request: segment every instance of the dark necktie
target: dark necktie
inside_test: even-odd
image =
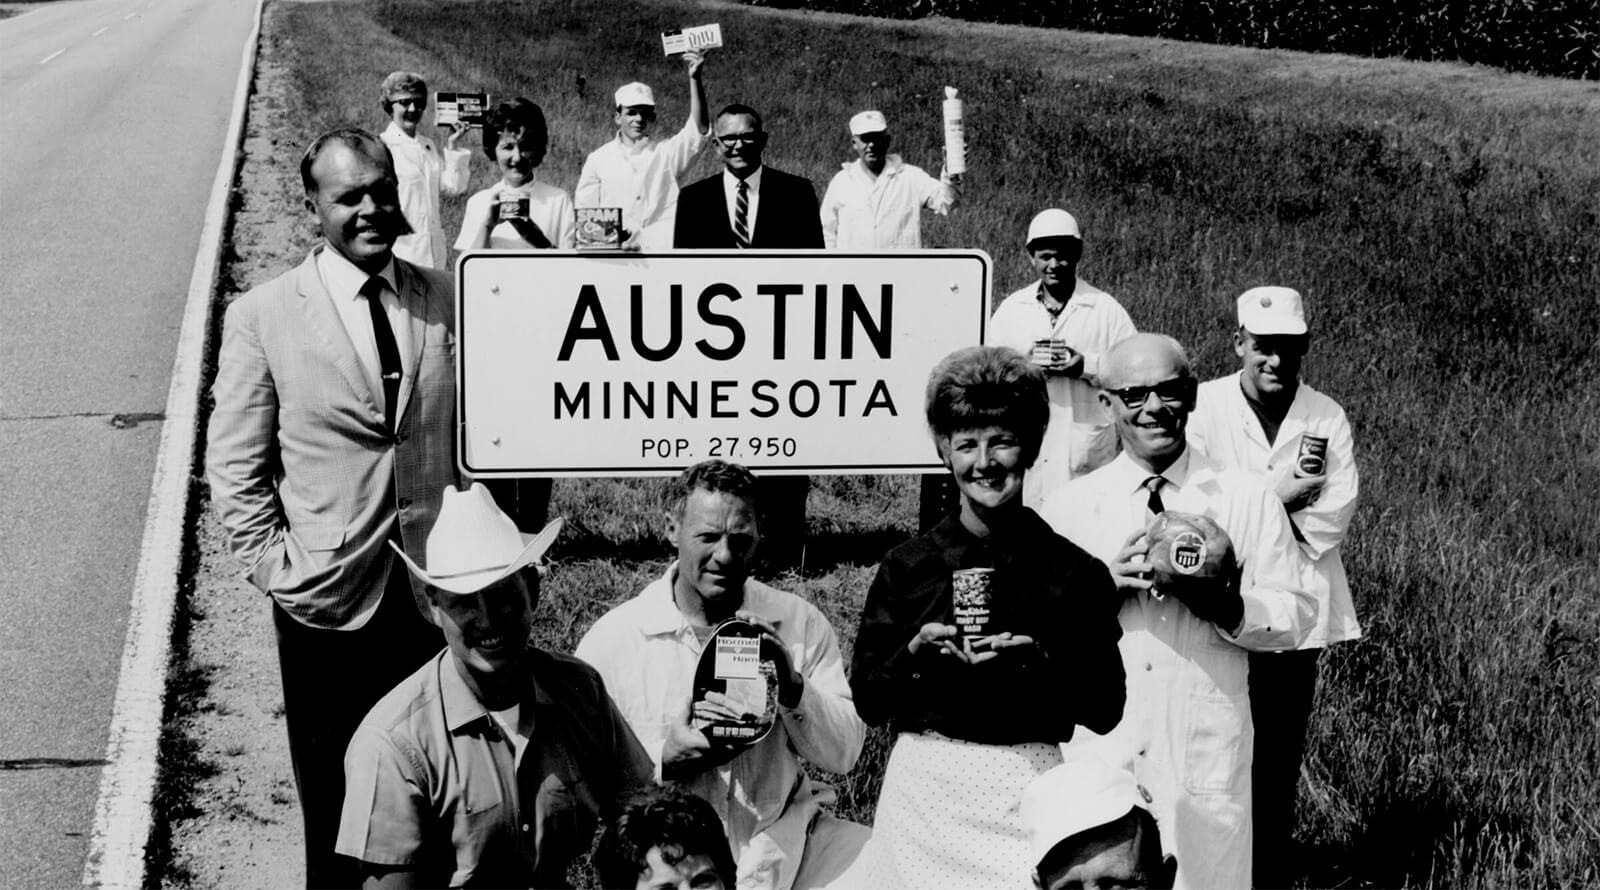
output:
[[[748,185],[746,181],[740,180],[737,187],[734,226],[734,234],[736,246],[742,249],[747,249],[751,246],[748,229]]]
[[[402,367],[398,346],[381,299],[385,283],[381,277],[374,276],[362,285],[360,294],[367,299],[381,371],[381,377],[385,402],[384,406],[386,427],[392,432],[395,428],[396,412],[402,375]]]
[[[1147,507],[1153,515],[1158,515],[1165,511],[1164,505],[1159,493],[1160,489],[1167,481],[1160,475],[1154,475],[1147,478],[1141,485],[1148,491]]]

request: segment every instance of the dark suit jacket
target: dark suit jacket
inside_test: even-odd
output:
[[[246,293],[227,308],[219,353],[206,461],[213,503],[226,530],[232,552],[247,567],[247,577],[301,623],[324,628],[350,627],[376,605],[391,571],[404,571],[385,543],[397,518],[403,547],[414,560],[425,561],[424,544],[447,486],[456,482],[454,447],[455,283],[450,276],[396,259],[397,290],[409,318],[414,372],[402,380],[397,431],[391,434],[347,334],[314,266],[318,247],[300,266]]]
[[[763,165],[761,195],[751,241],[752,248],[824,248],[817,193],[809,180]],[[677,248],[735,248],[735,244],[722,182],[723,172],[720,171],[681,190],[676,209],[673,246]]]

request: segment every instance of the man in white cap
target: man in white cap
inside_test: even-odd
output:
[[[986,340],[990,345],[1007,346],[1032,359],[1046,373],[1051,415],[1039,457],[1026,477],[1023,503],[1037,509],[1054,490],[1074,478],[1106,464],[1116,455],[1117,442],[1109,418],[1096,397],[1103,354],[1118,342],[1138,332],[1127,312],[1111,295],[1085,282],[1076,273],[1084,249],[1078,221],[1064,209],[1050,208],[1035,215],[1028,228],[1024,247],[1039,279],[1007,296],[994,313]]]
[[[529,640],[540,584],[536,565],[556,536],[562,521],[554,520],[537,535],[522,535],[480,483],[465,491],[448,489],[426,545],[426,569],[395,548],[426,592],[434,620],[443,631],[447,647],[379,700],[359,726],[345,756],[346,790],[336,852],[359,860],[367,887],[565,886],[568,865],[589,850],[597,825],[615,818],[631,795],[652,782],[652,765],[592,668],[575,659],[535,648]]]
[[[888,153],[891,138],[883,112],[871,109],[852,116],[848,126],[857,160],[845,163],[829,184],[819,208],[826,247],[852,251],[921,248],[920,215],[922,208],[946,216],[957,201],[960,175],[944,172],[936,179],[921,168],[904,162],[899,155]]]
[[[1316,619],[1316,608],[1282,503],[1255,475],[1223,467],[1186,444],[1185,431],[1197,388],[1185,350],[1171,337],[1141,332],[1117,344],[1102,358],[1100,402],[1111,415],[1123,451],[1110,463],[1063,486],[1050,496],[1040,514],[1056,531],[1106,563],[1123,597],[1118,619],[1124,632],[1119,643],[1128,685],[1124,719],[1103,738],[1085,731],[1067,744],[1067,752],[1092,750],[1114,763],[1131,763],[1141,783],[1152,791],[1166,844],[1179,859],[1176,887],[1221,890],[1252,887],[1251,761],[1254,751],[1246,651],[1287,650],[1303,643]],[[1151,525],[1167,510],[1206,517],[1221,531],[1215,538],[1196,534],[1151,540]]]
[[[1074,757],[1040,775],[1025,788],[1019,816],[1027,833],[1034,866],[1032,878],[1037,890],[1114,887],[1130,890],[1165,890],[1173,886],[1177,862],[1171,855],[1164,856],[1158,825],[1149,808],[1152,798],[1127,768],[1118,768],[1095,756]]]
[[[1318,600],[1318,615],[1309,637],[1294,652],[1250,653],[1250,694],[1257,743],[1253,777],[1256,836],[1255,874],[1258,886],[1287,886],[1295,878],[1290,872],[1296,789],[1316,682],[1318,656],[1325,646],[1362,636],[1339,551],[1357,505],[1359,482],[1350,423],[1339,404],[1301,380],[1301,365],[1311,343],[1301,293],[1285,287],[1255,287],[1239,296],[1234,344],[1241,371],[1202,384],[1188,430],[1190,443],[1227,467],[1254,473],[1274,490],[1287,512],[1297,547],[1311,570],[1309,583]]]
[[[856,712],[834,629],[816,605],[748,577],[752,558],[761,541],[755,476],[741,466],[713,459],[690,467],[674,481],[667,492],[666,531],[678,557],[640,594],[605,613],[585,635],[574,653],[595,666],[665,779],[678,781],[689,791],[710,802],[725,826],[741,890],[792,890],[825,886],[853,863],[871,830],[832,815],[835,792],[804,768],[805,763],[830,773],[845,774],[854,766],[864,744],[865,726]],[[771,646],[777,690],[772,730],[744,749],[717,748],[689,723],[695,675],[716,626],[736,616],[756,627]]]
[[[702,78],[703,55],[695,50],[684,53],[689,82],[690,110],[684,127],[664,142],[650,138],[656,121],[656,102],[652,89],[639,81],[622,86],[614,93],[616,138],[590,153],[584,162],[574,196],[575,208],[622,208],[622,226],[628,236],[624,246],[652,250],[671,248],[680,177],[687,173],[707,142],[709,118]]]
[[[428,88],[421,75],[397,70],[386,77],[381,86],[380,105],[391,120],[380,136],[390,150],[398,178],[401,209],[413,230],[412,234],[397,237],[393,249],[395,256],[418,265],[438,269],[445,269],[448,261],[440,202],[440,195],[457,196],[467,190],[470,174],[470,151],[458,148],[458,142],[471,126],[457,122],[446,137],[446,146],[442,153],[433,139],[417,132],[428,103]]]

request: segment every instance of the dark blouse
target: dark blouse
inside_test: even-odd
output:
[[[1025,508],[1017,527],[983,540],[970,533],[954,513],[928,532],[890,551],[881,564],[867,595],[853,652],[851,685],[857,712],[870,725],[890,723],[896,731],[935,731],[953,738],[992,744],[1067,741],[1077,724],[1104,733],[1120,722],[1126,695],[1125,677],[1118,647],[1120,598],[1106,566],[1055,532],[1031,510]],[[925,645],[914,655],[906,648],[919,627],[931,621],[954,625],[952,570],[975,567],[993,567],[992,628],[1033,637],[1037,645],[1000,650],[995,659],[969,665]]]

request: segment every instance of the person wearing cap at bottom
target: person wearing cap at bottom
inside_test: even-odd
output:
[[[393,250],[397,257],[424,267],[445,270],[448,260],[440,201],[440,195],[456,196],[465,192],[470,178],[470,150],[457,148],[459,141],[471,126],[459,122],[450,129],[442,154],[432,138],[418,133],[419,125],[428,105],[428,88],[421,75],[397,70],[386,77],[381,88],[380,103],[391,122],[379,136],[390,150],[398,178],[401,210],[414,231],[396,239]]]
[[[536,565],[560,530],[559,518],[535,535],[522,535],[480,483],[465,490],[448,489],[425,546],[426,569],[399,552],[411,574],[424,586],[434,621],[442,628],[447,647],[383,697],[360,724],[345,754],[346,790],[336,852],[359,860],[365,887],[565,886],[569,863],[590,849],[598,825],[619,815],[626,800],[652,781],[652,763],[611,700],[597,672],[576,659],[537,648],[529,640],[540,584]]]
[[[819,208],[826,247],[852,251],[870,251],[892,249],[920,249],[922,208],[946,216],[959,198],[960,175],[942,171],[938,179],[887,150],[892,139],[883,112],[869,109],[852,116],[848,126],[857,160],[845,163],[829,184]]]
[[[1029,225],[1024,247],[1039,279],[1009,295],[994,312],[986,339],[989,344],[1009,347],[1028,357],[1046,373],[1051,411],[1050,422],[1040,454],[1027,479],[1023,502],[1037,510],[1049,493],[1074,478],[1106,464],[1116,455],[1117,441],[1106,412],[1096,399],[1102,357],[1114,344],[1138,332],[1127,312],[1111,295],[1091,285],[1076,274],[1084,243],[1078,221],[1065,210],[1053,208],[1037,213]]]
[[[1038,890],[1076,890],[1080,888],[1118,888],[1122,890],[1166,890],[1173,886],[1177,862],[1170,854],[1164,857],[1158,825],[1149,807],[1153,799],[1129,771],[1092,756],[1073,758],[1039,776],[1024,791],[1020,811],[1035,865],[1032,882]]]
[[[1359,484],[1351,426],[1341,405],[1301,380],[1301,365],[1311,343],[1301,293],[1285,287],[1258,287],[1247,290],[1237,299],[1237,326],[1233,339],[1241,371],[1201,384],[1187,433],[1190,443],[1227,467],[1254,473],[1272,487],[1287,512],[1297,547],[1309,568],[1309,583],[1318,600],[1318,615],[1309,637],[1294,652],[1250,653],[1249,687],[1257,744],[1252,776],[1256,823],[1255,870],[1258,887],[1288,886],[1294,878],[1288,871],[1295,816],[1295,797],[1317,676],[1317,658],[1324,647],[1362,636],[1340,551],[1357,503]],[[1321,466],[1299,464],[1307,440],[1323,447]]]
[[[1112,418],[1123,451],[1112,462],[1063,486],[1048,498],[1040,514],[1055,530],[1106,564],[1121,595],[1119,647],[1127,681],[1127,708],[1122,720],[1104,736],[1082,733],[1064,747],[1068,758],[1088,750],[1115,763],[1131,763],[1141,783],[1151,790],[1167,846],[1178,858],[1177,888],[1244,890],[1252,886],[1251,762],[1254,750],[1246,652],[1295,649],[1307,638],[1316,619],[1316,608],[1282,503],[1255,475],[1226,468],[1186,444],[1185,433],[1197,386],[1183,346],[1169,336],[1141,333],[1118,343],[1104,356],[1099,399]],[[1195,536],[1189,542],[1189,573],[1174,572],[1157,586],[1152,569],[1169,550],[1153,547],[1151,525],[1167,510],[1206,517],[1220,529],[1220,540]]]
[[[709,118],[701,72],[704,58],[697,50],[683,53],[688,73],[690,104],[688,119],[682,129],[662,142],[651,138],[656,120],[656,101],[651,87],[638,81],[621,86],[614,94],[616,137],[589,154],[583,164],[573,199],[577,208],[622,208],[622,226],[628,237],[624,247],[652,250],[671,248],[680,177],[687,173],[707,142]]]
[[[871,831],[832,814],[835,790],[811,776],[804,764],[835,774],[849,773],[862,750],[866,729],[855,709],[834,629],[816,605],[748,577],[751,561],[761,542],[756,479],[745,467],[711,459],[687,468],[666,490],[665,531],[677,554],[662,576],[599,618],[581,640],[574,653],[597,668],[665,780],[680,782],[686,790],[710,802],[724,823],[741,890],[788,890],[824,886],[853,862]],[[736,617],[754,626],[771,646],[776,699],[771,730],[749,747],[718,747],[690,724],[693,695],[695,674],[718,624]]]

